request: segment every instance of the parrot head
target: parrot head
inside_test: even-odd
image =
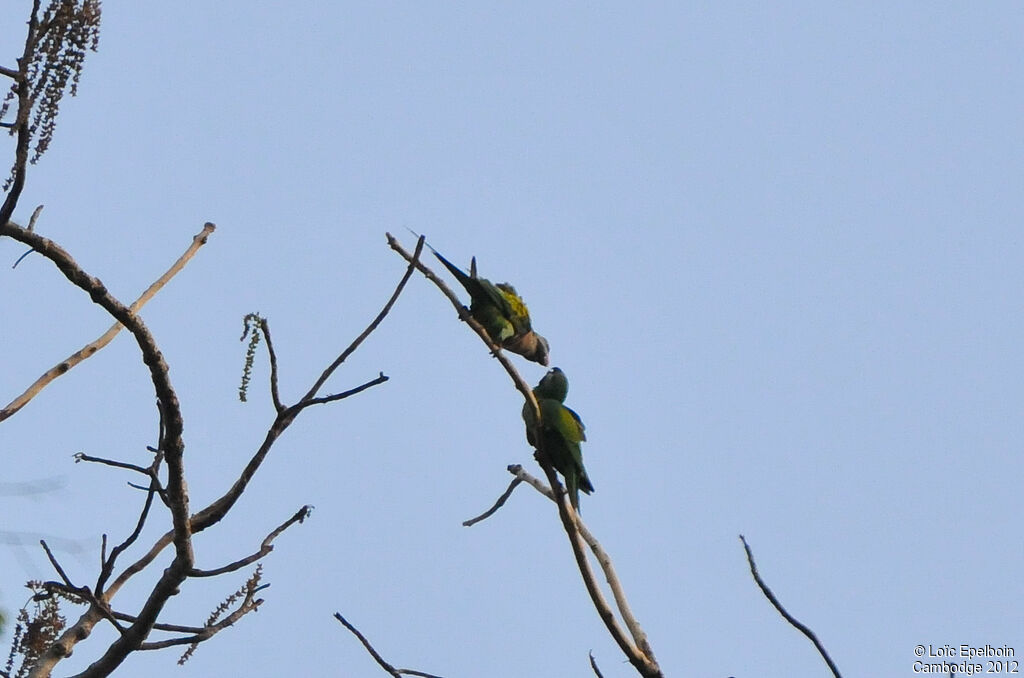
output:
[[[534,394],[538,400],[543,399],[551,399],[562,403],[566,399],[568,391],[568,381],[563,371],[559,367],[555,367],[548,371],[533,390]]]
[[[531,330],[525,334],[507,339],[501,343],[503,347],[526,358],[527,359],[545,366],[549,365],[549,346],[547,341],[544,337]]]

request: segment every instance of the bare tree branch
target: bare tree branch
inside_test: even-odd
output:
[[[589,658],[591,667],[597,678],[604,678],[596,663],[592,650],[589,654]]]
[[[662,678],[663,675],[641,629],[638,640],[627,637],[619,625],[598,584],[583,548],[580,532],[577,526],[578,515],[569,502],[565,500],[565,493],[552,466],[544,460],[541,464],[558,499],[557,504],[560,517],[586,588],[598,613],[612,637],[639,673],[646,678]]]
[[[145,642],[140,645],[139,650],[147,651],[163,649],[169,647],[184,645],[190,645],[194,646],[211,638],[219,632],[234,624],[246,614],[257,610],[264,601],[260,599],[254,599],[255,594],[270,585],[262,585],[247,591],[242,603],[233,611],[221,620],[198,629],[195,633],[189,636],[159,641]]]
[[[205,627],[190,626],[161,623],[158,623],[153,626],[154,630],[170,632],[194,634],[202,633]],[[134,616],[115,611],[112,614],[119,620],[131,622],[135,622],[136,618]]]
[[[270,366],[270,385],[272,401],[275,409],[278,413],[282,412],[285,408],[280,399],[279,393],[277,357],[270,334],[269,324],[266,319],[261,318],[260,323],[260,328],[262,331],[266,342]]]
[[[134,464],[92,456],[80,452],[73,455],[75,462],[89,462],[134,471],[151,478],[151,470]]]
[[[293,524],[297,522],[302,523],[311,514],[313,506],[305,505],[286,521],[266,536],[262,542],[260,550],[244,558],[217,569],[209,570],[192,569],[187,575],[191,577],[209,577],[235,571],[264,557],[273,551],[273,540]]]
[[[579,514],[573,511],[575,530],[591,550],[603,572],[623,621],[632,637],[636,647],[649,658],[649,645],[645,633],[633,614],[618,576],[610,557],[596,538],[588,529]],[[610,608],[597,587],[596,580],[588,564],[585,572],[580,568],[585,583],[592,583],[600,598],[600,602],[594,601],[600,615],[607,625],[610,619],[616,627],[616,631],[609,630],[622,648],[621,638],[627,647],[634,647],[618,627]],[[551,488],[524,470],[520,464],[508,465],[507,470],[515,476],[515,480],[530,485],[540,493],[556,503],[560,504]],[[630,658],[630,652],[623,646],[623,650]],[[652,658],[653,668],[658,667]],[[542,465],[546,473],[549,470]],[[571,543],[575,541],[570,535]]]
[[[782,605],[761,577],[757,569],[751,550],[744,536],[740,535],[739,537],[744,547],[752,576],[764,595],[787,622],[806,636],[813,644],[828,666],[835,678],[841,678],[839,670],[813,631],[793,617]]]
[[[410,669],[397,669],[385,660],[374,648],[361,632],[344,618],[341,614],[336,612],[333,616],[340,622],[360,641],[368,652],[381,667],[388,673],[395,678],[401,678],[402,675],[418,676],[422,678],[441,678],[440,676]]]
[[[36,207],[31,216],[28,224],[25,228],[29,231],[33,231],[37,220],[44,206],[41,204]],[[11,268],[14,269],[30,254],[35,251],[33,249],[29,249],[15,261]]]
[[[110,343],[124,326],[119,322],[115,322],[104,334],[69,356],[43,374],[19,396],[0,411],[0,421],[10,417],[20,410],[50,383],[93,355]],[[136,313],[172,278],[185,266],[203,244],[207,242],[209,235],[216,229],[213,224],[207,223],[199,234],[193,237],[192,244],[164,274],[151,285],[143,293],[129,308],[130,313]]]
[[[312,405],[323,404],[329,403],[344,399],[362,392],[374,386],[382,384],[390,379],[381,372],[378,377],[352,389],[336,394],[308,399],[295,406],[300,410]]]
[[[462,525],[468,527],[484,520],[492,515],[503,506],[518,485],[523,481],[518,478],[514,478],[510,483],[508,487],[505,491],[498,499],[492,507],[479,516],[463,521]]]
[[[45,540],[40,540],[40,543],[48,559],[55,570],[61,578],[65,585],[74,588],[74,586],[56,559]]]
[[[379,314],[355,340],[343,351],[321,375],[299,403],[312,399],[331,375],[361,344],[380,324],[391,310],[418,264],[425,240],[421,238],[417,245],[414,254],[409,259],[410,265],[391,297]]]
[[[517,464],[512,464],[507,467],[507,471],[514,475],[517,479],[530,485],[553,502],[557,502],[556,496],[549,487],[537,478],[525,471],[521,465]],[[578,522],[582,525],[581,521]]]
[[[101,565],[101,570],[96,583],[95,588],[98,595],[102,595],[104,591],[104,586],[112,574],[117,558],[135,542],[141,533],[151,509],[154,495],[166,496],[156,473],[156,467],[159,463],[159,457],[150,469],[151,483],[148,489],[145,501],[134,529],[124,541],[116,546],[110,553],[109,557],[104,556]],[[106,535],[104,535],[104,552],[106,544]]]

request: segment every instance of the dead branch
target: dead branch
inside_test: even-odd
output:
[[[521,481],[526,483],[532,486],[539,492],[554,502],[557,502],[556,496],[549,487],[537,478],[525,471],[521,465],[517,464],[512,464],[507,467],[508,471]]]
[[[147,651],[163,649],[169,647],[184,645],[190,645],[194,646],[211,638],[219,632],[234,624],[246,614],[257,610],[264,603],[263,599],[254,599],[255,594],[270,585],[263,585],[246,592],[245,598],[237,608],[221,620],[198,629],[192,635],[159,641],[145,642],[140,645],[139,650]]]
[[[619,612],[636,645],[642,649],[649,646],[645,633],[633,614],[618,576],[610,557],[596,538],[588,529],[579,514],[574,512],[575,524],[577,531],[594,555],[612,592]],[[515,478],[503,498],[507,498],[515,484],[526,483],[551,500],[557,502],[555,493],[541,481],[524,470],[521,465],[513,464],[506,468]],[[479,518],[485,518],[499,507],[501,502],[490,511]]]
[[[116,546],[110,553],[109,559],[106,555],[106,535],[103,535],[103,554],[101,558],[101,570],[96,582],[95,589],[98,595],[102,595],[107,581],[112,574],[118,557],[134,543],[141,533],[150,512],[154,495],[160,495],[166,501],[165,491],[160,484],[156,472],[156,467],[159,462],[158,458],[151,469],[151,483],[148,489],[145,501],[134,529],[125,540]]]
[[[154,630],[182,633],[195,634],[202,633],[205,627],[169,624],[163,623],[158,623],[153,626]],[[118,620],[132,622],[137,621],[134,616],[115,611],[112,613]]]
[[[336,612],[333,616],[341,623],[361,642],[366,650],[385,671],[395,678],[401,678],[402,675],[418,676],[422,678],[441,678],[440,676],[410,669],[397,669],[385,660],[374,648],[362,633],[342,616],[341,614]]]
[[[462,525],[468,527],[484,520],[492,515],[503,506],[514,490],[523,481],[518,478],[514,478],[510,483],[508,487],[505,491],[498,499],[492,507],[479,516],[463,521]]]
[[[280,399],[279,393],[277,356],[273,344],[270,333],[268,320],[261,318],[260,323],[260,327],[265,338],[270,366],[270,385],[272,401],[275,409],[278,413],[282,412],[285,408]]]
[[[311,514],[313,506],[305,505],[286,521],[266,536],[262,542],[260,550],[246,557],[219,568],[211,570],[192,569],[187,575],[191,577],[208,577],[236,571],[264,557],[273,551],[273,540],[293,524],[297,522],[302,523]]]
[[[21,394],[0,411],[0,422],[12,416],[22,408],[49,384],[82,362],[94,355],[112,341],[115,336],[119,333],[123,326],[120,322],[115,322],[105,333],[45,372]],[[202,245],[206,243],[210,234],[216,229],[213,223],[206,223],[201,232],[194,236],[190,246],[166,272],[144,291],[142,295],[128,308],[131,313],[136,313],[172,278],[181,271]]]
[[[90,456],[84,453],[77,453],[72,456],[76,463],[81,462],[89,462],[134,471],[151,478],[151,470],[134,464],[103,458]]]
[[[361,344],[380,324],[388,314],[400,295],[416,267],[420,265],[418,261],[424,245],[424,239],[420,238],[413,255],[409,258],[410,264],[391,297],[381,311],[357,338],[328,366],[301,400],[300,403],[315,397],[319,390],[331,375]]]
[[[382,384],[390,379],[381,372],[378,377],[363,384],[346,391],[332,395],[313,398],[304,401],[297,405],[300,410],[312,405],[323,404],[329,403],[344,399],[357,394],[374,386]]]
[[[28,224],[26,228],[29,231],[33,231],[37,220],[44,206],[41,204],[36,207],[31,216]],[[11,267],[13,270],[30,254],[35,251],[33,249],[29,249],[17,259]]]
[[[760,576],[756,566],[752,552],[744,536],[739,536],[744,548],[752,576],[764,595],[787,622],[806,636],[813,644],[828,666],[835,678],[841,678],[839,670],[813,631],[793,617],[782,605],[774,594]]]
[[[591,667],[597,678],[604,678],[596,663],[592,650],[589,654],[589,659]]]
[[[48,559],[66,586],[73,588],[75,588],[55,557],[44,539],[39,541]]]
[[[549,483],[558,498],[557,504],[561,520],[582,577],[595,608],[610,634],[639,673],[646,678],[662,678],[662,674],[644,635],[641,635],[642,643],[636,642],[625,634],[616,619],[596,580],[595,576],[584,551],[580,533],[577,527],[578,515],[569,502],[565,500],[565,493],[552,466],[544,461],[542,468],[548,477]]]

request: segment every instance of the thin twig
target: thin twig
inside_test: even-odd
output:
[[[36,222],[44,206],[39,204],[34,211],[26,228],[30,232],[34,231]],[[11,268],[16,269],[19,264],[30,254],[36,250],[32,249],[29,249],[15,261]]]
[[[266,319],[260,318],[260,329],[262,330],[266,343],[270,365],[270,386],[273,405],[278,413],[282,412],[285,408],[280,399],[278,381],[278,369],[277,358],[270,334],[269,324]]]
[[[273,540],[293,524],[297,522],[302,523],[311,514],[313,506],[305,505],[286,521],[266,536],[262,542],[260,550],[246,557],[219,568],[208,570],[202,570],[194,568],[187,574],[191,577],[210,577],[238,570],[264,557],[273,551]]]
[[[498,499],[492,507],[480,515],[462,522],[462,525],[468,527],[484,520],[492,515],[504,505],[515,489],[523,480],[515,477],[510,483],[508,487],[505,491]]]
[[[336,612],[333,616],[337,619],[361,642],[366,650],[383,669],[395,678],[401,678],[402,675],[407,675],[418,676],[422,678],[441,678],[440,676],[410,669],[397,669],[385,660],[374,648],[362,633],[344,618],[341,614]]]
[[[381,311],[365,329],[322,373],[300,402],[312,399],[331,375],[361,344],[381,323],[393,307],[418,264],[419,257],[422,252],[425,240],[421,238],[410,261],[410,264],[391,297]]]
[[[592,651],[589,654],[589,658],[591,667],[597,677],[598,678],[604,678],[596,663],[596,661]]]
[[[205,627],[201,627],[160,623],[153,624],[153,629],[161,631],[194,634],[203,632]],[[113,611],[112,614],[119,620],[125,621],[133,623],[138,619],[134,616],[121,612]]]
[[[33,211],[30,217],[29,222],[26,227],[27,230],[31,232],[34,231],[37,221],[45,205],[39,204]]]
[[[296,407],[300,409],[313,405],[329,403],[344,399],[357,394],[374,386],[387,382],[389,378],[381,372],[378,377],[352,389],[336,394],[308,399],[301,402]]]
[[[48,370],[23,392],[0,411],[0,421],[5,420],[20,410],[50,383],[96,353],[110,343],[123,327],[122,323],[116,321],[105,333]],[[142,294],[128,309],[132,314],[136,313],[172,278],[182,269],[206,241],[215,228],[213,224],[207,223],[201,232],[194,236],[190,246],[166,272],[151,285]]]
[[[113,571],[117,558],[135,542],[141,533],[152,505],[154,495],[158,494],[166,501],[164,491],[157,476],[155,468],[150,468],[150,486],[147,490],[146,499],[133,531],[119,544],[112,549],[108,558],[104,558],[95,588],[98,594],[102,595],[106,584]],[[104,552],[106,545],[106,535],[104,535]]]
[[[135,471],[148,477],[152,475],[150,469],[145,468],[137,465],[125,462],[90,456],[84,453],[74,453],[73,458],[76,463],[81,462],[88,462],[101,464],[123,469]]]
[[[782,605],[761,577],[757,569],[752,552],[744,536],[740,535],[739,537],[744,547],[752,576],[764,595],[787,622],[806,636],[814,645],[836,678],[841,678],[839,670],[813,631],[793,617]]]
[[[47,544],[45,540],[39,540],[45,553],[51,564],[61,578],[65,585],[72,588],[78,588],[73,585]]]
[[[257,610],[264,603],[263,599],[254,599],[255,594],[270,585],[262,585],[247,591],[243,600],[236,609],[219,621],[197,630],[193,635],[159,641],[143,642],[138,649],[144,651],[158,650],[181,645],[194,645],[210,639],[219,632],[234,624],[244,615]],[[166,627],[160,630],[170,630],[168,625],[154,625],[154,629],[160,626]]]

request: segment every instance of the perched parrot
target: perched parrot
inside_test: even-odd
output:
[[[563,404],[568,392],[568,381],[562,370],[556,367],[548,371],[533,390],[539,406],[541,417],[539,430],[541,441],[535,440],[534,430],[538,428],[533,408],[528,403],[524,404],[522,413],[525,424],[528,442],[545,453],[553,465],[565,478],[567,492],[574,509],[579,509],[579,491],[589,494],[595,491],[583,465],[580,443],[586,440],[583,423],[577,413]]]
[[[477,276],[475,257],[471,261],[470,271],[468,275],[431,248],[435,255],[456,278],[471,296],[470,314],[483,326],[494,343],[510,351],[521,355],[530,360],[547,366],[549,349],[548,341],[532,330],[528,309],[522,299],[508,282],[495,284]]]

